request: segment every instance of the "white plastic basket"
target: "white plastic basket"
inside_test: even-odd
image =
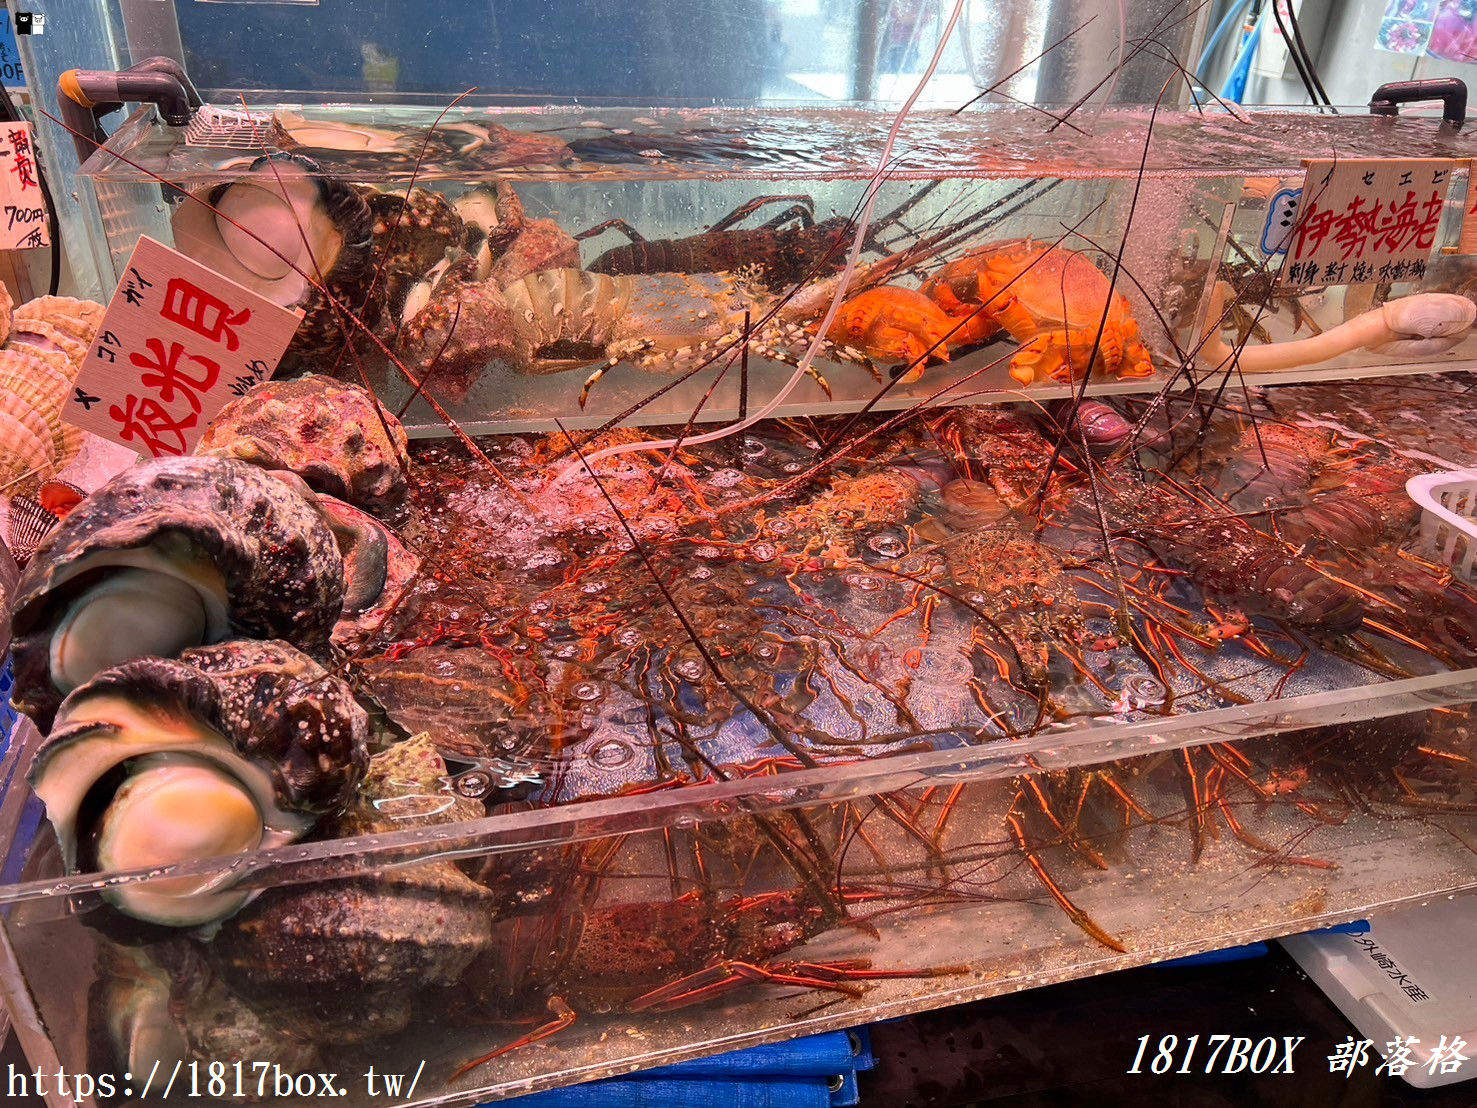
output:
[[[1412,477],[1405,486],[1409,495],[1421,508],[1420,540],[1425,554],[1433,560],[1449,565],[1454,574],[1469,582],[1477,583],[1477,469],[1440,472]]]

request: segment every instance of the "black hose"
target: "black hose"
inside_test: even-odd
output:
[[[1285,45],[1312,104],[1321,111],[1322,107],[1311,79],[1300,55],[1283,19],[1278,0],[1272,0],[1271,9]]]
[[[1327,94],[1313,60],[1302,37],[1295,4],[1289,4],[1287,15],[1297,48],[1305,63],[1312,82],[1323,102],[1334,114],[1338,114]]]

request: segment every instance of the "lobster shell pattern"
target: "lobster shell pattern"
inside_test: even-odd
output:
[[[1182,569],[1210,596],[1305,630],[1350,633],[1359,629],[1365,616],[1361,596],[1288,553],[1281,544],[1236,517],[1193,505],[1157,486],[1140,484],[1105,491],[1104,504],[1116,527],[1140,541],[1164,561]]]

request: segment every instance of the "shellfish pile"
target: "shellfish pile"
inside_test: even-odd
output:
[[[81,448],[83,432],[62,420],[62,409],[104,312],[102,304],[65,297],[40,297],[14,308],[9,293],[0,287],[0,428],[0,491],[10,491],[16,486],[38,485],[71,463]]]
[[[433,746],[376,728],[342,672],[342,652],[381,621],[419,564],[378,515],[399,512],[406,498],[404,430],[366,392],[322,376],[267,384],[225,408],[194,456],[140,462],[80,501],[41,542],[14,591],[15,703],[45,730],[28,772],[68,873],[148,871],[151,880],[113,882],[84,920],[103,934],[105,1033],[125,1063],[148,1072],[155,1061],[208,1060],[223,1041],[211,1018],[226,1018],[235,1037],[286,1060],[311,1057],[317,1046],[405,1026],[419,988],[450,985],[489,943],[492,893],[446,862],[263,893],[237,887],[230,871],[194,874],[187,867],[317,837],[335,838],[473,817],[483,810],[477,801],[448,801],[426,812],[396,807],[435,794],[448,769]],[[346,1023],[342,1005],[368,988],[379,990],[376,1020]]]

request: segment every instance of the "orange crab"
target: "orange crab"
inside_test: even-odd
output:
[[[1009,365],[1011,376],[1024,385],[1048,378],[1064,382],[1082,377],[1091,358],[1093,368],[1124,378],[1150,376],[1153,367],[1127,299],[1111,289],[1108,279],[1084,254],[1026,239],[986,246],[947,265],[924,284],[921,291],[951,317],[966,319],[952,336],[956,346],[984,342],[1003,329],[1022,346]],[[1100,344],[1097,337],[1106,302],[1109,306]]]
[[[919,379],[927,357],[948,362],[949,352],[946,343],[956,323],[934,301],[916,291],[896,286],[884,285],[870,289],[851,298],[842,306],[827,333],[827,339],[839,345],[855,349],[876,360],[909,367],[901,379],[904,383]]]

